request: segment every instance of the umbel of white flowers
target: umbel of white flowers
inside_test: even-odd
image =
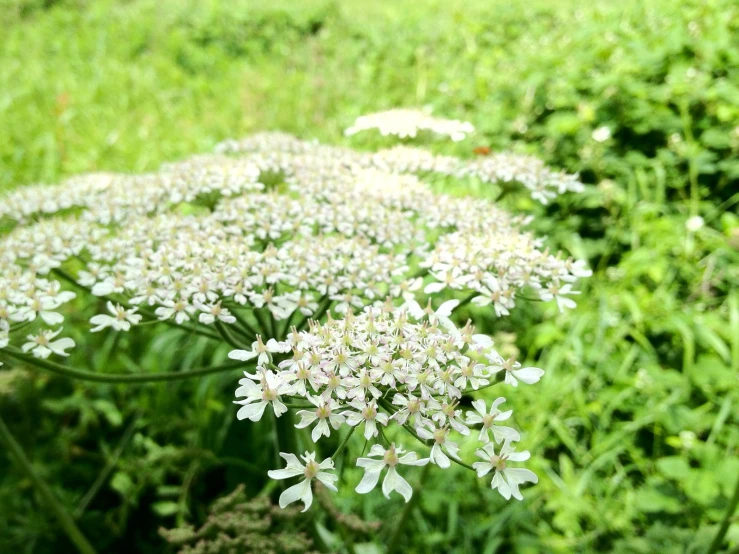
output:
[[[506,498],[522,498],[517,485],[527,482],[537,483],[537,476],[527,469],[507,467],[507,463],[525,461],[529,452],[516,452],[512,444],[521,438],[516,429],[500,424],[511,417],[512,412],[498,410],[505,397],[496,398],[489,408],[482,398],[473,403],[474,411],[464,412],[459,405],[462,395],[475,393],[493,384],[497,374],[505,372],[504,382],[515,388],[519,382],[530,384],[538,382],[544,372],[536,367],[523,368],[516,361],[504,359],[494,348],[491,338],[476,333],[472,324],[458,330],[449,317],[459,301],[446,302],[438,311],[422,310],[409,294],[404,304],[396,308],[391,300],[368,307],[355,316],[348,312],[342,320],[329,319],[324,325],[313,321],[308,331],[293,330],[285,340],[255,341],[250,350],[232,350],[228,357],[242,361],[257,360],[256,372],[246,373],[237,390],[238,419],[260,420],[269,406],[278,418],[287,411],[285,400],[306,399],[311,407],[297,412],[301,419],[296,428],[312,427],[311,438],[314,443],[347,426],[347,436],[360,428],[365,440],[373,444],[367,458],[358,458],[356,463],[366,471],[355,491],[369,493],[379,481],[380,473],[387,468],[382,488],[384,496],[395,490],[408,501],[412,494],[411,487],[397,471],[397,466],[434,464],[443,469],[449,468],[452,461],[466,465],[459,458],[459,447],[451,432],[468,437],[471,425],[479,428],[477,455],[484,460],[471,466],[481,477],[493,470],[491,486]],[[331,476],[332,459],[317,464],[315,452],[308,452],[305,459],[308,465],[298,467],[294,454],[281,453],[288,463],[286,470],[271,472],[271,476],[279,479],[304,474],[307,479],[283,492],[280,505],[300,500],[308,507],[311,501],[309,481],[314,477]],[[428,458],[419,459],[416,452],[406,452],[393,444],[386,450],[380,443],[386,428],[396,427],[430,449]],[[503,443],[498,454],[494,451],[494,442]]]
[[[418,176],[434,174],[520,183],[542,202],[581,186],[575,177],[550,170],[537,160],[502,154],[482,162],[435,155],[408,146],[369,154],[305,141],[278,132],[220,144],[217,155],[195,157],[144,175],[93,174],[74,178],[56,187],[25,187],[0,197],[0,218],[13,220],[15,227],[0,237],[0,359],[58,369],[49,358],[66,359],[80,345],[63,335],[71,303],[82,297],[85,306],[103,306],[89,318],[89,333],[125,333],[146,324],[153,334],[159,322],[231,347],[230,357],[251,368],[238,387],[239,419],[257,420],[271,411],[280,418],[293,407],[314,443],[341,432],[345,449],[351,432],[358,429],[372,447],[355,463],[366,472],[356,492],[368,493],[384,474],[382,489],[386,496],[395,490],[407,500],[411,493],[400,467],[429,463],[446,470],[454,461],[492,479],[491,486],[507,497],[520,498],[518,484],[535,481],[534,474],[508,464],[525,460],[529,453],[512,450],[520,433],[500,423],[512,416],[499,408],[505,398],[478,398],[466,412],[459,400],[499,381],[510,388],[539,381],[542,371],[499,356],[490,338],[476,333],[471,322],[458,326],[460,306],[470,303],[486,310],[487,318],[506,317],[525,297],[554,302],[562,310],[574,307],[577,281],[590,274],[584,263],[547,251],[543,240],[525,229],[531,218],[512,215],[486,199],[452,197],[434,192]],[[332,460],[317,461],[316,452],[305,454],[301,463],[294,453],[284,452],[288,467],[275,478],[303,475],[305,483],[286,489],[282,503],[301,499],[309,506],[313,478],[333,487]],[[458,436],[479,442],[478,461],[471,466],[459,458]],[[422,456],[386,439],[386,432],[394,440],[401,432],[424,449]]]

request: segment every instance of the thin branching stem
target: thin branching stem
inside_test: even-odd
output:
[[[337,449],[331,457],[334,462],[339,455],[344,449],[347,445],[349,440],[353,434],[356,429],[356,426],[351,427],[349,431],[338,447]]]
[[[0,415],[0,440],[5,446],[7,452],[31,481],[39,494],[43,499],[45,506],[51,510],[66,534],[70,540],[81,554],[96,554],[95,550],[77,526],[68,511],[60,503],[48,485],[35,470],[17,441]]]
[[[181,380],[234,370],[244,366],[244,362],[235,361],[213,366],[178,372],[167,372],[132,374],[105,374],[76,369],[48,360],[33,357],[8,348],[3,353],[28,364],[56,374],[75,379],[95,382],[108,383],[137,384],[144,383]]]
[[[739,474],[738,476],[733,496],[728,505],[725,513],[718,530],[712,542],[707,551],[707,554],[715,554],[719,550],[730,525],[732,519],[739,505]]]

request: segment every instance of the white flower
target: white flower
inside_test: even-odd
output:
[[[519,380],[527,384],[533,384],[539,381],[544,374],[544,370],[534,367],[530,367],[522,368],[520,363],[513,358],[502,360],[497,356],[487,356],[494,364],[488,367],[492,376],[505,369],[505,383],[516,387]]]
[[[241,361],[248,361],[258,356],[257,362],[260,367],[268,363],[270,359],[270,353],[282,353],[289,352],[290,348],[288,344],[281,343],[272,338],[268,340],[266,344],[262,342],[262,338],[258,335],[256,340],[252,345],[252,350],[233,350],[228,353],[228,358]]]
[[[480,399],[473,401],[472,405],[478,413],[471,412],[467,412],[467,424],[471,425],[482,424],[478,439],[483,443],[489,443],[489,434],[491,431],[496,442],[502,442],[505,440],[512,440],[516,441],[520,440],[520,436],[518,432],[509,427],[495,425],[496,422],[506,420],[510,418],[512,414],[512,410],[501,412],[498,408],[499,405],[505,402],[505,398],[499,396],[492,404],[489,412],[486,412],[486,405],[484,400]]]
[[[379,443],[372,446],[367,458],[357,458],[357,466],[364,468],[365,472],[362,479],[355,489],[357,493],[365,494],[374,489],[378,482],[382,470],[387,466],[388,470],[382,485],[382,493],[388,499],[391,492],[396,491],[408,502],[412,495],[412,488],[404,478],[398,474],[396,467],[400,464],[414,466],[422,466],[428,463],[428,459],[418,459],[415,451],[404,454],[404,450],[393,443],[386,451]]]
[[[57,336],[63,328],[60,328],[56,331],[46,330],[42,330],[36,335],[27,335],[28,342],[21,347],[24,352],[32,351],[33,355],[38,358],[47,358],[53,353],[62,356],[66,356],[70,355],[64,350],[75,347],[75,342],[70,338],[65,337],[52,342],[51,340]],[[0,348],[2,342],[0,336]]]
[[[366,404],[355,399],[350,405],[359,411],[347,411],[342,413],[346,418],[346,423],[353,427],[365,422],[364,438],[368,440],[378,435],[377,422],[385,426],[389,423],[389,417],[386,413],[378,411],[376,403],[373,401]]]
[[[112,316],[105,314],[100,314],[93,316],[89,322],[96,326],[90,332],[97,332],[111,326],[114,330],[121,331],[129,331],[132,324],[138,324],[141,320],[143,316],[136,314],[138,308],[125,309],[119,304],[114,305],[109,300],[106,305]]]
[[[288,394],[292,391],[287,383],[283,382],[272,370],[268,370],[259,375],[260,381],[258,385],[249,374],[245,372],[246,378],[239,381],[240,386],[236,391],[236,397],[247,397],[243,400],[234,401],[234,403],[242,405],[237,414],[239,420],[248,419],[252,421],[259,421],[263,415],[267,405],[271,404],[277,418],[286,412],[287,408],[281,400],[281,394]]]
[[[433,310],[430,298],[426,308],[421,308],[419,304],[411,298],[407,298],[406,304],[408,311],[415,319],[420,320],[427,316],[430,323],[435,325],[439,321],[446,329],[455,329],[455,325],[451,322],[450,317],[453,311],[459,304],[460,300],[450,300],[441,304],[437,310]]]
[[[488,443],[481,449],[476,450],[476,455],[485,461],[472,463],[473,468],[477,471],[478,477],[483,477],[491,471],[495,470],[491,485],[492,490],[497,488],[502,496],[508,500],[512,496],[519,500],[524,499],[519,490],[519,485],[526,482],[537,483],[538,479],[537,475],[528,469],[507,467],[508,461],[519,462],[528,460],[530,456],[529,451],[516,452],[512,447],[509,440],[502,445],[499,456],[495,454],[494,443]]]
[[[199,322],[208,325],[213,323],[217,320],[228,324],[232,324],[236,322],[236,318],[232,315],[228,309],[221,307],[221,302],[217,302],[213,304],[207,305],[197,301],[194,301],[194,307],[201,311],[198,318]]]
[[[316,410],[312,411],[308,410],[303,410],[296,412],[302,419],[295,427],[299,429],[304,428],[318,420],[318,424],[313,429],[311,435],[313,441],[317,442],[321,435],[330,436],[330,426],[337,430],[344,421],[344,416],[335,412],[336,409],[340,408],[340,404],[334,400],[327,400],[323,398],[319,398],[308,395],[307,397],[310,402],[316,406]]]
[[[606,126],[602,126],[592,131],[592,138],[597,142],[603,142],[607,140],[611,137],[611,130]]]
[[[701,229],[704,225],[704,219],[700,216],[696,215],[688,219],[685,224],[686,228],[689,232],[696,232]]]
[[[454,442],[448,439],[450,429],[446,428],[437,429],[432,432],[422,428],[417,430],[417,434],[422,438],[426,440],[433,439],[434,443],[431,450],[429,460],[443,469],[449,468],[451,463],[449,458],[443,450],[445,448],[452,458],[458,459],[459,446]]]
[[[572,309],[576,307],[576,302],[566,295],[579,295],[580,291],[573,291],[571,283],[567,283],[561,286],[561,287],[553,283],[546,289],[544,289],[539,292],[540,298],[544,301],[548,301],[555,299],[560,312],[564,312],[564,309]]]
[[[40,316],[43,321],[49,325],[58,325],[64,321],[64,317],[55,311],[62,303],[59,299],[49,296],[35,295],[27,300],[28,305],[22,306],[9,317],[13,321],[35,321],[36,317]]]
[[[175,301],[171,300],[161,300],[162,305],[155,310],[155,314],[161,321],[169,319],[174,315],[175,321],[178,325],[190,320],[190,315],[196,311],[196,307],[191,305],[184,299],[179,299]]]
[[[303,475],[305,479],[284,491],[279,498],[279,507],[284,508],[290,504],[299,500],[304,503],[303,513],[311,507],[313,496],[310,482],[316,477],[324,486],[334,491],[338,491],[334,483],[338,480],[338,476],[327,472],[335,467],[330,457],[318,464],[315,460],[316,453],[307,452],[301,457],[306,465],[301,464],[294,454],[281,452],[280,456],[286,461],[287,465],[285,469],[277,470],[270,470],[268,474],[270,478],[280,480]]]

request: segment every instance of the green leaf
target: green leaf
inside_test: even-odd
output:
[[[110,484],[111,487],[125,498],[130,496],[134,489],[134,484],[131,478],[128,474],[121,472],[116,472],[111,479]]]
[[[690,475],[691,469],[686,459],[678,456],[672,456],[659,459],[656,464],[660,472],[668,478],[680,481],[687,479]]]
[[[679,500],[674,497],[666,495],[653,488],[645,487],[636,491],[635,500],[636,507],[645,512],[659,512],[678,513],[682,511],[683,507]]]
[[[158,515],[162,517],[170,516],[178,513],[180,505],[176,502],[172,501],[160,501],[152,504],[152,510]]]

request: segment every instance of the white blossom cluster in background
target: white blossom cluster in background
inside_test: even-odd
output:
[[[538,382],[543,372],[498,355],[490,338],[476,333],[472,324],[458,320],[462,304],[482,307],[489,318],[507,316],[524,297],[555,302],[561,311],[575,306],[577,280],[590,274],[584,263],[547,251],[542,240],[525,229],[528,218],[507,213],[486,199],[453,197],[433,192],[416,174],[430,170],[456,176],[480,165],[404,147],[371,154],[304,141],[281,133],[267,133],[221,144],[217,154],[198,156],[145,175],[96,174],[74,178],[56,187],[27,187],[0,198],[0,217],[14,221],[16,228],[0,237],[0,357],[31,363],[35,359],[67,356],[78,345],[65,334],[66,305],[83,295],[86,306],[101,306],[88,322],[89,333],[130,332],[133,327],[160,322],[230,345],[231,357],[251,367],[237,389],[240,419],[259,420],[268,408],[281,418],[293,408],[315,447],[299,459],[294,451],[282,453],[288,467],[271,472],[273,478],[305,477],[282,494],[281,505],[300,499],[309,507],[313,478],[334,489],[333,459],[316,459],[327,438],[357,429],[368,443],[367,455],[355,460],[366,473],[355,490],[368,493],[384,474],[382,489],[386,496],[395,490],[408,501],[412,491],[398,467],[433,464],[444,470],[456,461],[483,476],[492,473],[491,486],[505,497],[521,498],[518,485],[537,480],[532,472],[508,464],[527,460],[528,453],[514,450],[520,433],[500,423],[512,415],[499,409],[505,398],[477,398],[469,410],[459,406],[463,394],[475,394],[489,386],[513,387]],[[561,184],[569,180],[536,164],[503,157],[498,168],[479,169],[492,179],[531,179],[531,186],[576,191]],[[477,460],[471,465],[459,459],[459,439],[478,441]]]
[[[425,176],[433,174],[461,179],[472,177],[484,183],[512,184],[517,183],[526,188],[534,200],[546,204],[559,195],[569,192],[582,192],[584,188],[577,175],[553,170],[536,157],[507,153],[495,153],[470,159],[463,159],[446,155],[437,155],[418,147],[401,145],[375,152],[360,152],[345,148],[324,145],[314,142],[303,142],[289,135],[277,132],[255,134],[245,139],[224,141],[216,147],[217,153],[259,156],[262,167],[275,169],[288,162],[284,157],[309,156],[340,160],[349,168],[353,168],[357,172],[373,168],[386,173]]]
[[[387,111],[364,115],[357,118],[352,126],[345,130],[345,135],[350,136],[363,131],[376,129],[384,136],[392,135],[401,138],[415,138],[420,131],[428,131],[437,135],[446,136],[455,142],[463,140],[470,134],[474,132],[475,128],[471,123],[458,120],[451,120],[433,117],[428,111],[409,109],[392,109]]]

